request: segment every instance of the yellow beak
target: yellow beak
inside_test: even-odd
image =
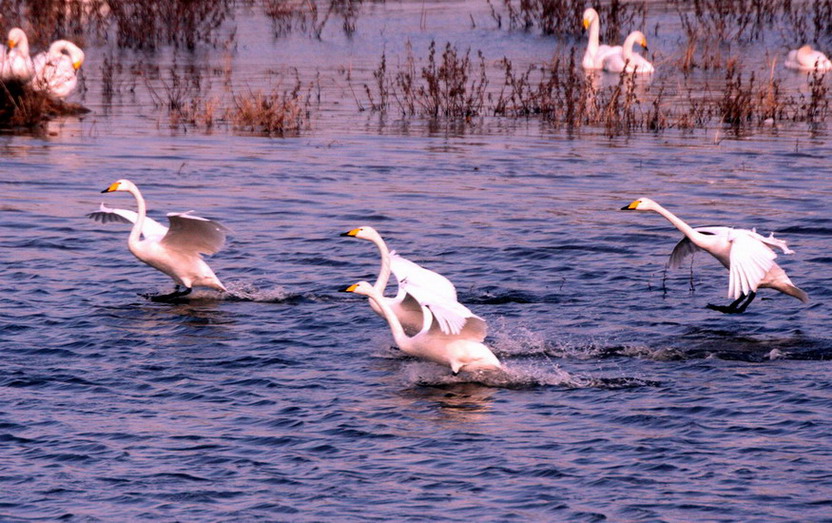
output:
[[[590,27],[591,23],[587,18],[584,18],[582,21],[583,26],[586,31],[589,27]]]
[[[641,45],[646,51],[648,48],[648,44],[646,38],[641,41]]]
[[[72,64],[74,69],[77,70],[82,66],[82,61],[78,60],[80,61],[77,61]]]
[[[117,182],[113,182],[108,188],[103,191],[102,192],[102,193],[106,193],[113,192],[117,190],[119,186],[119,183]]]
[[[355,237],[361,231],[359,230],[361,229],[357,228],[355,229],[354,229],[342,234],[341,236],[346,236]]]
[[[635,210],[638,206],[640,202],[640,200],[635,200],[628,205],[621,208],[623,209],[620,210]]]
[[[16,47],[17,42],[13,40],[9,40],[8,43],[9,48],[13,48]]]

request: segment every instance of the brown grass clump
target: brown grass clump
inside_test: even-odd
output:
[[[80,115],[90,111],[79,104],[69,103],[54,99],[42,92],[33,90],[28,84],[13,80],[11,81],[0,81],[0,128],[36,130],[43,127],[50,119],[60,116]]]
[[[226,115],[236,130],[261,134],[268,136],[284,136],[298,133],[306,126],[309,116],[310,95],[301,93],[301,85],[299,80],[293,89],[287,92],[279,92],[275,90],[270,93],[265,93],[261,91],[250,92],[234,96],[234,106],[226,110]]]
[[[263,7],[265,14],[271,19],[274,32],[276,36],[282,36],[294,30],[310,33],[320,40],[322,32],[331,18],[340,18],[342,22],[342,28],[347,36],[351,36],[355,31],[355,26],[363,0],[265,0]]]

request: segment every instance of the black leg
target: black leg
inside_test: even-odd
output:
[[[710,304],[706,306],[709,309],[721,312],[727,314],[740,314],[744,312],[750,303],[754,300],[756,293],[752,291],[747,295],[743,294],[736,300],[727,306],[721,306]]]
[[[156,294],[158,295],[143,294],[139,295],[146,298],[154,302],[171,303],[175,303],[180,298],[186,296],[192,292],[192,288],[187,288],[186,287],[184,291],[180,291],[180,285],[176,285],[174,292],[167,294]]]

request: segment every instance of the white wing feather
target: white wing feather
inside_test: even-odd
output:
[[[138,218],[136,211],[114,208],[109,208],[105,204],[101,203],[98,211],[87,214],[89,218],[102,223],[119,223],[134,224]],[[142,235],[147,239],[160,239],[167,234],[169,229],[151,218],[146,217],[142,229]]]
[[[214,254],[223,248],[228,229],[220,223],[191,214],[193,210],[182,213],[168,213],[170,227],[166,235],[162,238],[161,243],[172,250],[189,253]]]
[[[757,238],[757,234],[751,231],[735,230],[730,239],[731,243],[728,297],[735,299],[752,291],[756,292],[759,284],[774,264],[774,260],[777,255],[764,243]]]
[[[669,265],[670,269],[678,269],[688,256],[703,250],[691,241],[687,237],[683,237],[674,248],[670,256]],[[728,234],[732,229],[728,227],[712,226],[693,228],[702,234],[719,236]]]
[[[483,341],[487,333],[486,321],[472,313],[468,308],[457,301],[456,289],[452,283],[442,275],[426,269],[411,261],[404,258],[393,252],[391,256],[391,270],[398,280],[399,292],[396,299],[404,305],[410,303],[411,298],[421,307],[427,307],[432,315],[434,323],[438,326],[444,334],[457,335],[464,333],[466,337]]]

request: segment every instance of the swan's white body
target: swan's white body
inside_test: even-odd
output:
[[[0,70],[0,79],[5,80],[15,80],[23,82],[27,82],[32,79],[34,72],[33,62],[30,55],[28,39],[24,31],[19,28],[12,28],[8,34],[8,44],[9,50],[6,54],[5,59]]]
[[[608,45],[600,44],[600,21],[599,16],[596,10],[592,8],[588,8],[584,11],[582,22],[585,30],[588,30],[588,41],[586,50],[582,60],[582,67],[587,70],[597,70],[602,69],[604,57],[615,49],[615,48]]]
[[[699,250],[704,250],[716,258],[729,272],[728,297],[735,300],[756,292],[758,288],[770,288],[799,299],[804,302],[808,302],[808,295],[793,284],[784,271],[773,261],[777,256],[772,248],[779,248],[786,254],[792,254],[785,241],[776,239],[772,235],[765,237],[752,230],[738,229],[727,227],[705,227],[693,228],[669,211],[649,198],[640,198],[625,207],[625,210],[653,211],[663,216],[685,235],[672,252],[669,265],[673,268],[678,267],[687,256]]]
[[[813,50],[810,45],[804,45],[798,49],[789,51],[784,64],[787,68],[805,71],[813,71],[816,69],[822,72],[832,70],[832,61],[822,52]]]
[[[109,186],[104,192],[125,191],[131,193],[136,199],[138,206],[138,212],[121,209],[111,209],[102,205],[98,212],[91,213],[87,216],[103,223],[115,221],[134,224],[128,239],[128,248],[139,260],[171,277],[177,285],[182,285],[188,289],[197,286],[212,288],[221,291],[226,291],[225,287],[202,258],[200,254],[213,254],[219,251],[224,243],[227,229],[216,222],[193,215],[189,212],[181,213],[169,213],[170,228],[166,227],[146,216],[146,206],[145,201],[137,187],[131,181],[122,179]]]
[[[651,73],[655,70],[652,64],[642,56],[633,51],[633,46],[637,43],[647,50],[647,40],[643,33],[639,31],[634,31],[628,35],[622,46],[614,48],[603,56],[602,67],[604,71],[618,73],[622,72],[639,74],[644,73]]]
[[[346,291],[368,296],[371,303],[375,303],[389,326],[396,344],[402,351],[412,356],[450,367],[454,375],[461,370],[472,371],[498,370],[502,368],[501,363],[489,348],[478,340],[467,336],[464,331],[458,334],[448,334],[443,331],[431,312],[431,306],[423,306],[423,325],[420,331],[411,337],[407,335],[387,299],[370,283],[363,281],[343,289]]]
[[[57,40],[51,44],[47,52],[36,55],[32,61],[34,72],[32,79],[32,87],[36,90],[43,91],[52,96],[59,98],[65,98],[77,87],[77,71],[82,66],[84,59],[84,52],[72,42],[65,40]]]
[[[377,247],[381,256],[381,267],[374,287],[409,335],[419,332],[424,325],[424,306],[429,307],[442,332],[455,335],[463,334],[471,339],[483,341],[488,333],[485,320],[474,314],[465,306],[459,303],[454,285],[446,278],[390,251],[378,232],[370,226],[364,226],[352,230],[342,235],[372,241]],[[383,297],[391,272],[396,276],[398,283],[398,291],[395,297]],[[371,308],[380,316],[384,316],[382,309],[374,300],[370,300]]]

